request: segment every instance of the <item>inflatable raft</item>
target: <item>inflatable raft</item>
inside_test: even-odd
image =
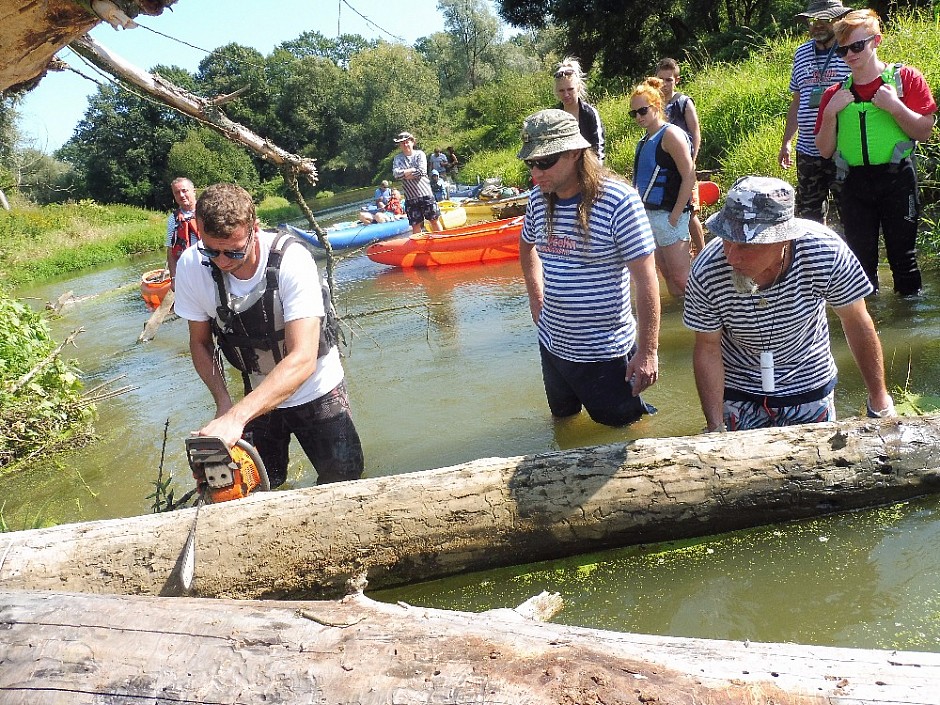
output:
[[[519,241],[523,220],[522,216],[472,225],[449,231],[395,238],[370,245],[365,252],[372,261],[398,267],[428,267],[444,265],[484,263],[519,258]]]
[[[340,224],[327,229],[327,235],[332,248],[337,249],[345,249],[364,246],[371,243],[400,235],[411,229],[406,217],[381,223],[374,223],[366,225],[358,222],[349,222]],[[323,248],[316,234],[293,226],[289,224],[281,224],[279,228],[285,228],[292,234],[304,240],[317,248]]]

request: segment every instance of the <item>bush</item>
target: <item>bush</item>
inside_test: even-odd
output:
[[[75,366],[58,357],[45,361],[55,347],[44,319],[27,306],[0,293],[0,472],[19,459],[41,450],[59,446],[65,441],[88,432],[94,409],[81,403],[82,386]],[[27,373],[34,373],[25,381]]]

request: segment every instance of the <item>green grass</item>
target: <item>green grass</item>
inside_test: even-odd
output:
[[[20,205],[9,212],[0,210],[0,275],[4,287],[12,287],[120,260],[130,255],[161,249],[164,245],[166,214],[123,205],[101,205],[86,200],[78,203],[41,206]]]

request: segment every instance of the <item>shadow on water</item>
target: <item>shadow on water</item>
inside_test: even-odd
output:
[[[543,589],[560,591],[567,598],[563,621],[607,628],[699,636],[938,649],[937,534],[940,530],[936,501],[926,500],[896,508],[713,537],[677,546],[649,546],[465,576],[378,594],[379,598],[466,609],[513,606]],[[699,433],[703,424],[692,373],[692,334],[681,325],[681,304],[665,297],[660,348],[661,381],[643,396],[660,410],[629,427],[615,430],[595,424],[583,414],[556,424],[549,416],[541,383],[536,338],[518,262],[403,272],[373,263],[360,254],[342,259],[336,270],[338,309],[347,326],[346,369],[355,419],[364,443],[367,477],[397,474],[495,456],[511,456],[635,439]],[[83,325],[73,352],[90,387],[122,375],[135,391],[101,404],[97,426],[100,440],[54,461],[40,459],[0,481],[4,518],[14,527],[146,514],[163,447],[164,426],[169,419],[165,461],[177,498],[192,486],[182,440],[215,413],[208,394],[190,365],[185,321],[165,323],[154,342],[135,344],[148,314],[134,285],[142,272],[161,265],[153,256],[16,292],[39,308],[69,289],[78,296],[110,292],[70,307],[51,324],[58,340]],[[910,303],[885,293],[869,303],[885,347],[889,384],[928,394],[940,394],[940,305],[936,277],[929,277],[925,298]],[[833,341],[841,378],[835,398],[842,418],[864,409],[865,389],[834,316]],[[295,446],[288,486],[313,486],[316,474]]]

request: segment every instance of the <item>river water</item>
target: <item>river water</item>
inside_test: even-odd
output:
[[[667,545],[646,546],[461,576],[379,593],[374,597],[439,607],[476,610],[513,606],[543,590],[560,592],[567,603],[559,622],[611,629],[689,636],[940,651],[940,500],[930,498],[898,506]],[[664,294],[660,382],[644,396],[660,411],[623,430],[594,425],[585,415],[558,423],[551,421],[542,390],[536,341],[518,263],[411,271],[389,269],[360,255],[345,258],[337,265],[338,309],[346,324],[347,347],[345,361],[355,419],[364,443],[367,478],[440,467],[489,456],[509,456],[602,443],[697,433],[703,426],[691,369],[692,334],[681,325],[681,306]],[[69,289],[77,296],[97,295],[68,308],[51,324],[58,339],[83,326],[73,353],[91,386],[112,380],[135,389],[99,405],[98,441],[56,462],[38,461],[0,481],[0,505],[11,528],[147,514],[161,456],[177,496],[191,488],[182,439],[213,416],[211,400],[189,363],[185,322],[172,319],[149,344],[135,342],[148,316],[135,287],[141,272],[161,266],[157,254],[17,292],[39,308]],[[869,304],[884,344],[890,385],[929,395],[940,395],[940,280],[928,275],[925,298],[910,303],[884,293]],[[841,375],[836,398],[841,417],[857,414],[864,406],[865,390],[835,320],[832,337]],[[303,488],[315,484],[315,472],[295,447],[287,485]]]

